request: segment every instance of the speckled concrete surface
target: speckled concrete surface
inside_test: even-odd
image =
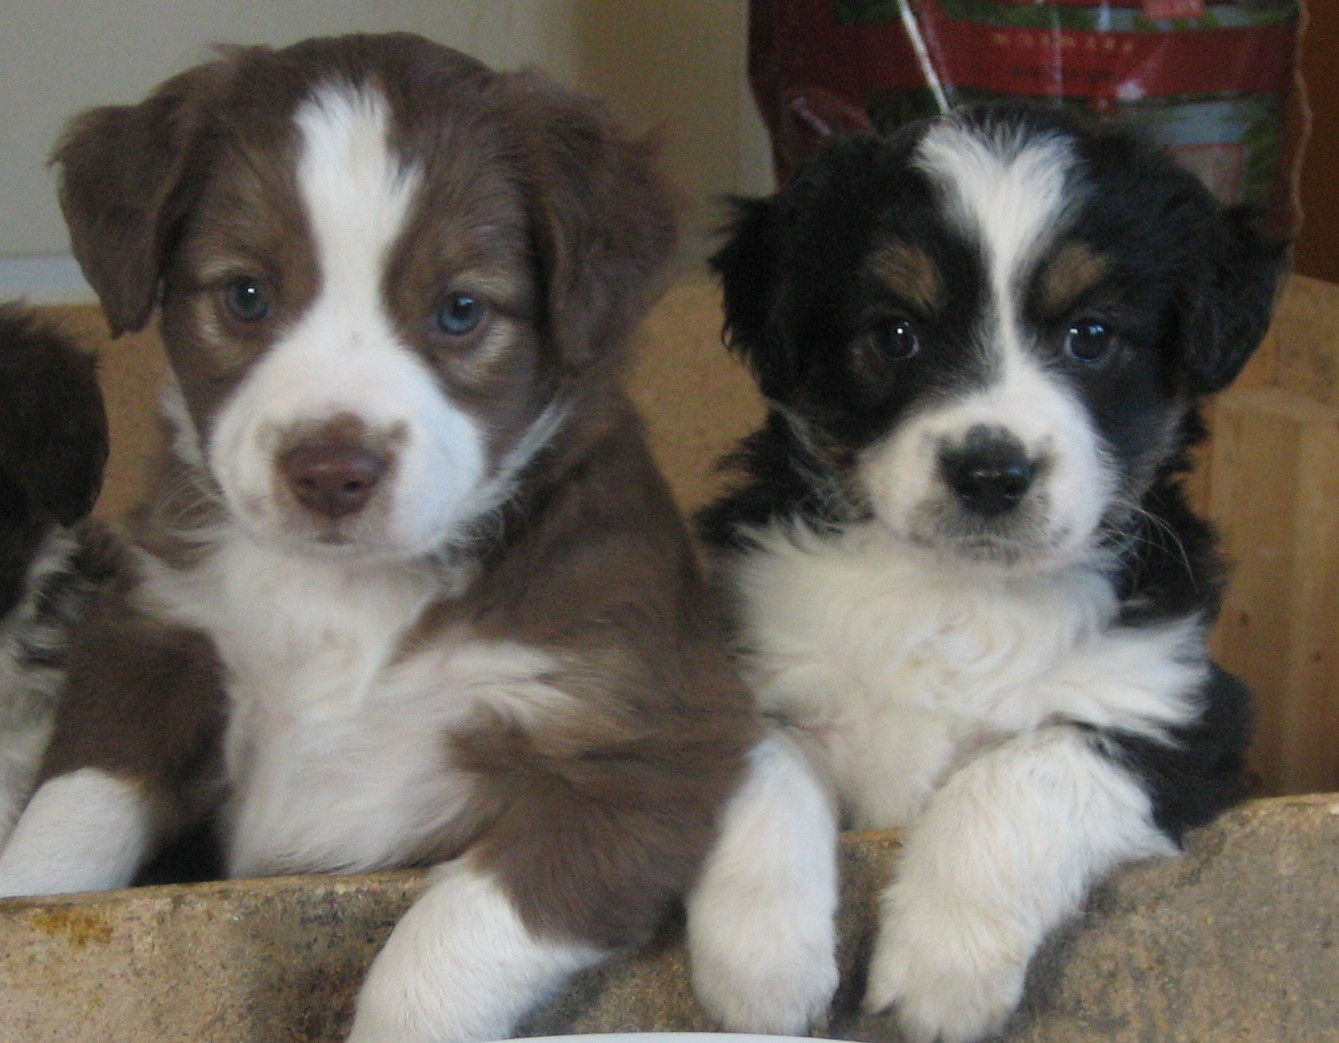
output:
[[[1005,1037],[1011,1043],[1258,1043],[1339,1040],[1339,795],[1254,802],[1195,838],[1187,858],[1129,868],[1095,893],[1082,920],[1060,933],[1036,960],[1023,1009]],[[364,968],[394,922],[422,886],[419,874],[404,873],[357,877],[298,878],[140,889],[92,896],[0,902],[0,1040],[4,1043],[179,1043],[313,1043],[340,1040]],[[529,1021],[527,1033],[705,1030],[711,1028],[693,1002],[673,925],[655,945],[586,974]],[[873,903],[893,864],[897,839],[888,833],[849,836],[844,846],[843,988],[822,1034],[854,1039],[897,1040],[889,1019],[858,1015],[859,967],[870,943]]]

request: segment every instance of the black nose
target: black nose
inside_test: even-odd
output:
[[[304,443],[284,454],[279,462],[284,479],[297,500],[308,509],[331,519],[337,519],[361,511],[370,500],[389,467],[384,457],[368,449],[357,446]]]
[[[940,450],[940,467],[944,479],[966,509],[983,516],[993,517],[1014,509],[1025,499],[1036,477],[1038,463],[1029,457],[1021,443],[1006,431],[983,427],[971,429],[961,445]]]

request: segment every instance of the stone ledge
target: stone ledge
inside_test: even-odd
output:
[[[1034,964],[1023,1009],[1004,1037],[1011,1043],[1205,1043],[1286,1043],[1337,1038],[1339,1022],[1339,800],[1339,794],[1251,802],[1196,836],[1185,859],[1130,867],[1094,893],[1083,918],[1053,939]],[[37,1043],[97,1040],[107,1043],[321,1043],[341,1039],[364,968],[401,912],[422,889],[421,873],[391,873],[356,877],[309,877],[147,888],[96,895],[0,901],[0,1039]],[[527,1034],[710,1030],[693,1001],[674,927],[654,945],[583,976],[527,1024]],[[843,843],[843,989],[821,1034],[862,1040],[898,1040],[890,1020],[858,1014],[858,968],[871,942],[874,902],[893,865],[895,834],[850,834]]]

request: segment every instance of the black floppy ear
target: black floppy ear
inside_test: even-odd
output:
[[[770,399],[783,398],[795,382],[797,362],[793,350],[785,343],[777,322],[780,232],[779,204],[776,197],[733,200],[733,219],[726,227],[726,244],[711,258],[710,265],[721,279],[725,314],[724,334],[727,345],[753,369],[763,394]]]
[[[204,137],[203,97],[223,78],[223,62],[194,68],[166,82],[140,105],[94,108],[73,119],[51,160],[60,170],[59,193],[75,257],[103,305],[113,337],[145,326],[157,301],[160,274],[176,228],[198,185],[203,157],[197,147]]]
[[[107,421],[92,354],[79,349],[63,335],[38,323],[28,311],[14,306],[0,306],[0,476],[16,484],[21,492],[67,527],[90,513],[101,486],[108,449]]]
[[[1266,238],[1257,229],[1253,210],[1242,207],[1223,209],[1216,216],[1220,224],[1208,249],[1207,270],[1194,299],[1188,302],[1188,319],[1182,331],[1183,361],[1195,393],[1212,393],[1227,387],[1238,375],[1268,330],[1277,293],[1287,267],[1288,243]]]
[[[662,289],[662,276],[678,241],[675,205],[656,168],[654,143],[626,137],[599,103],[562,89],[536,73],[524,72],[501,77],[527,151],[536,253],[540,269],[548,329],[568,366],[579,368],[604,357],[624,343]]]

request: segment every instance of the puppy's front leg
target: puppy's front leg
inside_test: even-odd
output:
[[[1078,910],[1089,887],[1113,868],[1132,859],[1175,853],[1174,843],[1153,824],[1149,798],[1138,782],[1095,748],[1092,734],[1071,726],[1057,726],[1014,738],[962,768],[938,791],[908,836],[895,879],[883,896],[880,932],[870,970],[866,1006],[874,1011],[896,1007],[903,1029],[913,1041],[959,1043],[978,1040],[1000,1029],[1020,1000],[1027,966],[1047,933]]]
[[[66,685],[40,774],[42,781],[20,817],[0,857],[0,895],[34,895],[109,889],[128,885],[142,865],[175,830],[205,813],[211,790],[206,782],[217,770],[222,695],[219,680],[221,671],[212,644],[201,632],[160,621],[135,606],[129,591],[117,586],[95,601],[76,636],[69,660]]]
[[[84,768],[47,780],[30,799],[0,857],[0,897],[104,890],[127,886],[149,854],[154,831],[152,810],[142,789],[135,782],[95,768]]]
[[[560,986],[571,975],[603,958],[608,952],[591,944],[542,935],[528,928],[494,875],[477,867],[468,856],[436,869],[427,890],[402,918],[374,962],[362,990],[349,1043],[449,1043],[506,1038],[522,1016]]]
[[[835,918],[838,896],[835,808],[801,752],[787,736],[776,731],[754,748],[745,780],[723,812],[720,836],[687,903],[687,937],[695,990],[702,1005],[726,1030],[787,1035],[803,1035],[826,1009],[838,985]]]

